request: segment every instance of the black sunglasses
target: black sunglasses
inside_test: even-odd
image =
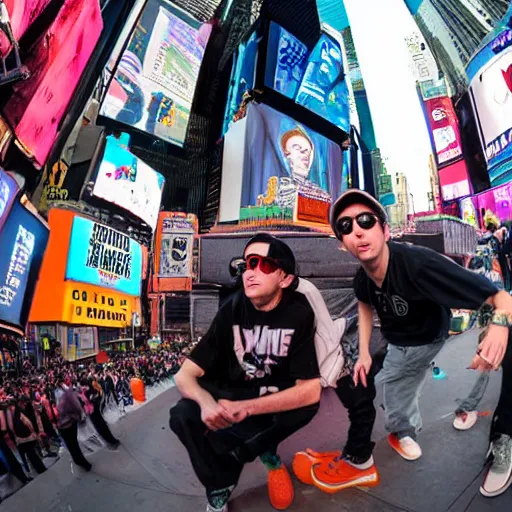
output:
[[[380,219],[376,214],[368,212],[363,212],[353,217],[342,217],[337,221],[336,226],[336,230],[338,234],[342,236],[350,234],[353,230],[353,221],[355,220],[361,229],[368,230],[374,227]]]

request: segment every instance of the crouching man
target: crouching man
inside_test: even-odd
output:
[[[290,289],[295,279],[295,256],[286,244],[270,235],[262,233],[255,236],[247,243],[241,265],[243,288],[222,306],[207,333],[184,363],[174,380],[183,397],[170,412],[170,426],[187,449],[194,470],[206,491],[208,512],[227,512],[228,501],[245,464],[259,457],[268,470],[268,486],[270,503],[278,510],[284,510],[293,502],[294,492],[289,473],[277,454],[278,444],[310,422],[318,410],[321,390],[315,346],[315,315],[305,296]]]

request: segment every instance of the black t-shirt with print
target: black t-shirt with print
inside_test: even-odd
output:
[[[354,278],[354,290],[358,300],[371,305],[376,309],[381,322],[381,331],[389,343],[404,346],[415,346],[428,344],[448,334],[451,308],[476,310],[491,296],[497,293],[498,289],[486,278],[465,269],[446,257],[427,248],[396,242],[389,242],[390,258],[387,272],[381,290],[366,274],[361,267]]]
[[[286,292],[277,307],[269,312],[257,311],[242,291],[239,291],[221,307],[208,331],[188,357],[205,371],[204,379],[208,382],[213,383],[221,389],[253,391],[256,396],[285,389],[294,386],[297,380],[305,380],[319,377],[319,372],[314,343],[314,313],[306,298],[297,292]]]

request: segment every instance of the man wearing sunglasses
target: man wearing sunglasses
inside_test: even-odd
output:
[[[470,367],[484,371],[497,370],[503,362],[503,375],[501,395],[492,426],[491,438],[494,461],[481,488],[482,495],[494,496],[506,491],[512,480],[512,344],[508,343],[510,322],[512,317],[512,297],[504,291],[500,291],[487,279],[467,270],[441,255],[429,249],[391,241],[384,208],[370,194],[352,188],[340,196],[331,208],[330,219],[333,230],[343,247],[361,262],[361,266],[354,280],[354,290],[359,302],[359,358],[354,369],[354,385],[366,386],[372,362],[369,347],[373,323],[372,308],[376,310],[381,322],[381,330],[388,343],[388,350],[380,377],[383,387],[386,429],[389,433],[388,442],[406,460],[415,460],[423,455],[415,437],[421,428],[421,418],[418,401],[419,393],[433,359],[442,348],[448,336],[450,309],[478,309],[484,303],[490,304],[494,311],[487,333],[481,342]],[[347,474],[346,463],[343,458],[335,463],[321,465],[313,469],[317,478],[333,486]]]
[[[221,307],[210,328],[185,362],[174,380],[183,397],[170,413],[170,426],[185,446],[197,476],[206,490],[209,512],[227,512],[228,500],[238,480],[244,465],[259,456],[268,470],[269,499],[274,508],[283,510],[293,502],[294,494],[289,473],[277,454],[277,447],[284,440],[311,421],[318,409],[321,390],[314,340],[315,320],[313,311],[304,295],[289,289],[296,279],[295,259],[292,251],[285,243],[268,234],[263,233],[253,237],[248,243],[238,266],[244,287]]]

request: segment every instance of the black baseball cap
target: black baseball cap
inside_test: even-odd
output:
[[[330,225],[337,238],[341,240],[341,237],[338,233],[336,227],[336,222],[341,212],[348,207],[354,204],[360,203],[371,209],[379,218],[383,224],[387,222],[387,215],[384,208],[375,198],[365,191],[355,188],[349,189],[340,195],[336,201],[332,205],[330,211]]]
[[[269,245],[269,248],[267,256],[279,262],[280,266],[286,273],[295,275],[296,271],[296,261],[292,250],[286,243],[279,239],[268,233],[258,233],[248,241],[244,249],[244,253],[249,246],[255,243],[265,243]]]

